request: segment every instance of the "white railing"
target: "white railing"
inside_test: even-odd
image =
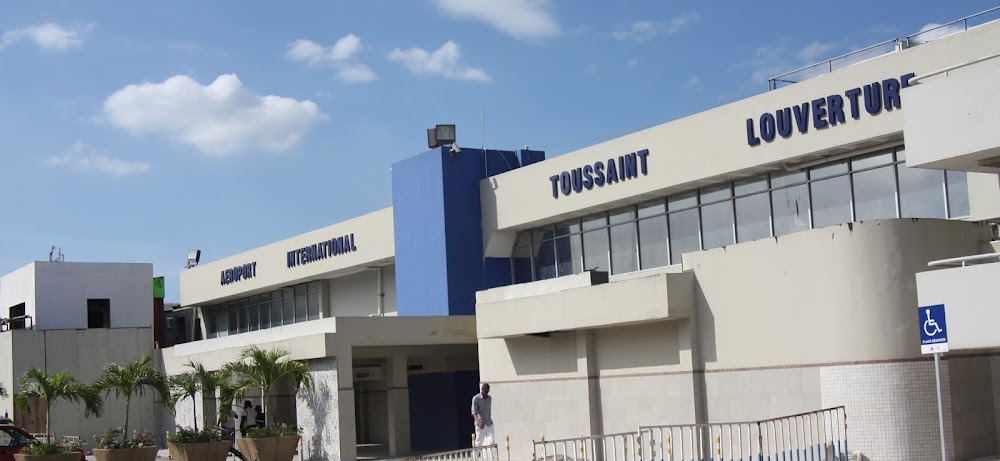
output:
[[[579,437],[566,439],[533,441],[533,461],[555,461],[578,460],[611,461],[634,461],[636,453],[639,447],[636,432],[622,433]]]
[[[498,445],[495,444],[482,447],[474,447],[437,453],[422,455],[412,458],[419,461],[501,461]],[[505,461],[510,461],[509,445],[506,451]]]
[[[970,263],[993,260],[991,261],[994,262],[1000,257],[1000,253],[991,253],[987,254],[983,254],[975,255],[932,261],[928,263],[928,267],[949,266],[960,266],[964,267]]]
[[[723,460],[802,459],[835,460],[847,459],[847,438],[846,413],[843,406],[818,411],[759,421],[712,424],[645,426],[638,428],[641,447],[640,459],[669,461],[678,460]]]

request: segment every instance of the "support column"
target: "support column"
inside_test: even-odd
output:
[[[296,423],[302,430],[302,460],[318,461],[323,460],[337,461],[344,459],[340,450],[344,444],[342,433],[340,410],[343,404],[338,395],[343,395],[338,389],[339,365],[345,358],[338,356],[306,361],[308,368],[311,385],[299,390],[296,395]],[[350,442],[353,446],[353,410],[352,412],[350,430],[352,437]],[[347,358],[348,367],[350,367],[350,358]],[[350,460],[355,460],[353,455]]]
[[[340,440],[339,448],[341,461],[356,461],[357,456],[356,404],[355,399],[353,361],[353,354],[351,345],[340,344],[338,348],[338,371],[339,377],[338,392],[340,427],[339,426]]]
[[[587,380],[588,409],[591,435],[603,434],[603,425],[602,404],[596,359],[595,342],[593,330],[576,330],[578,370],[585,371]]]
[[[388,375],[387,398],[389,455],[394,457],[408,454],[411,448],[410,439],[409,391],[408,386],[407,355],[396,353],[387,361]]]

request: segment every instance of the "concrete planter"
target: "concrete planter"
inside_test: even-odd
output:
[[[261,438],[238,438],[236,441],[239,449],[248,461],[291,461],[295,455],[301,436],[296,436]]]
[[[84,458],[77,452],[70,452],[66,453],[47,455],[32,455],[14,454],[14,461],[79,461]]]
[[[182,444],[168,443],[169,454],[174,461],[225,461],[228,455],[231,441],[221,441],[219,442],[197,443],[184,443]]]
[[[94,455],[97,461],[155,461],[159,447],[153,447],[144,447],[117,449],[93,449]]]

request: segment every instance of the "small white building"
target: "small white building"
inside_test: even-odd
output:
[[[43,261],[31,263],[0,278],[0,383],[12,393],[18,392],[17,380],[32,366],[51,374],[62,371],[71,372],[83,383],[93,382],[99,377],[102,367],[109,362],[124,363],[153,351],[153,266],[148,263],[105,263]],[[84,418],[82,407],[62,402],[53,405],[51,431],[58,435],[76,435],[88,439],[112,427],[121,426],[124,419],[124,404],[111,396],[107,398],[104,416],[97,418]],[[160,406],[148,392],[145,397],[133,397],[130,418],[131,427],[162,433]],[[11,397],[0,398],[0,415],[7,413],[20,425],[32,432],[45,432],[44,408],[36,405],[29,414],[14,410]]]

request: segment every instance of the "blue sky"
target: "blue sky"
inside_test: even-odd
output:
[[[3,2],[0,7],[0,187],[4,221],[0,227],[0,274],[46,258],[51,245],[61,246],[68,261],[153,262],[155,274],[167,277],[167,302],[177,299],[177,277],[189,248],[200,248],[206,262],[390,206],[390,164],[426,150],[425,129],[439,123],[457,123],[459,145],[514,149],[528,145],[554,156],[621,134],[689,114],[764,88],[769,76],[994,7],[986,1],[836,2],[773,2],[469,0],[243,2],[239,1],[93,2],[39,0]]]

